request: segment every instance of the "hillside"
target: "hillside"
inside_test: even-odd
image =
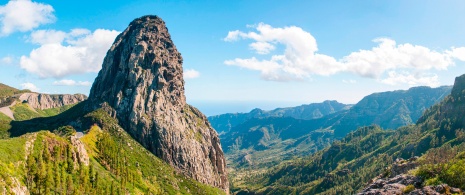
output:
[[[33,93],[28,90],[19,90],[3,84],[0,84],[0,92],[4,101],[0,101],[0,138],[5,138],[9,137],[8,129],[11,129],[11,121],[22,121],[40,117],[48,117],[57,115],[69,109],[78,103],[84,101],[87,97],[81,94],[70,95],[64,94],[65,95],[58,94],[54,95],[35,93]]]
[[[62,114],[53,117],[32,119],[33,120],[13,122],[11,131],[15,137],[0,140],[0,162],[1,166],[0,185],[0,193],[20,193],[43,194],[67,192],[69,194],[120,194],[124,193],[137,194],[223,194],[221,190],[208,186],[187,178],[180,174],[173,168],[155,156],[134,140],[118,125],[117,121],[101,109],[88,113],[83,112],[86,102],[79,104]],[[71,126],[63,124],[72,124],[80,123],[78,132]],[[73,122],[68,118],[74,118]]]
[[[440,88],[419,87],[415,87],[408,90],[402,90],[387,92],[377,93],[367,96],[349,109],[340,111],[317,119],[307,120],[285,117],[251,118],[242,123],[232,127],[230,131],[221,135],[223,147],[232,168],[248,168],[251,164],[254,168],[261,167],[266,167],[274,165],[283,159],[286,160],[296,157],[300,157],[308,155],[328,146],[333,140],[340,139],[348,133],[355,130],[359,127],[375,124],[387,129],[393,129],[402,126],[411,124],[418,119],[425,110],[441,100],[450,93],[451,87],[445,86]],[[253,111],[249,116],[253,113],[256,115],[261,112]]]
[[[421,184],[409,186],[409,192],[415,192],[434,189],[436,185],[443,184],[465,189],[463,178],[463,155],[465,151],[464,132],[465,123],[462,117],[465,109],[464,97],[465,75],[457,77],[450,96],[446,96],[444,100],[425,111],[416,124],[399,128],[395,130],[383,130],[378,126],[364,127],[350,133],[341,140],[335,142],[328,148],[308,157],[285,162],[260,174],[250,174],[240,186],[236,186],[235,190],[241,189],[245,193],[252,191],[258,194],[294,193],[299,194],[353,194],[360,191],[370,183],[376,180],[382,182],[383,178],[400,178],[395,175],[391,175],[393,168],[385,169],[393,164],[398,158],[408,159],[415,156],[419,156],[417,168],[412,167],[410,171],[407,169],[402,172],[413,176]],[[372,186],[364,190],[377,190],[377,186]],[[397,184],[402,193],[406,186]]]

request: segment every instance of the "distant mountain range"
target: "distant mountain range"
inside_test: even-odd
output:
[[[232,128],[249,120],[255,118],[280,117],[288,117],[298,119],[307,119],[305,120],[321,118],[326,115],[349,109],[352,105],[343,104],[333,100],[328,100],[321,103],[314,103],[295,107],[281,108],[277,108],[273,110],[267,111],[258,108],[254,109],[248,113],[232,113],[224,114],[213,116],[208,117],[208,119],[212,125],[220,134],[228,132]]]
[[[241,177],[240,181],[233,179],[233,190],[241,194],[337,194],[358,194],[362,195],[373,194],[462,194],[465,187],[465,180],[463,176],[465,164],[465,119],[465,75],[456,78],[452,92],[448,86],[433,89],[424,87],[415,88],[405,91],[397,91],[370,95],[349,110],[349,112],[369,114],[366,121],[357,121],[360,125],[374,120],[386,126],[393,127],[409,121],[417,121],[416,123],[393,130],[385,130],[376,125],[360,128],[347,134],[344,138],[333,142],[330,146],[310,156],[289,160],[259,171],[251,171]],[[383,123],[381,119],[395,116],[394,120]],[[396,121],[401,115],[408,119],[401,122]],[[437,101],[443,99],[432,106],[427,105]],[[361,117],[350,117],[354,120]],[[442,93],[450,93],[444,97]]]
[[[360,127],[375,124],[386,129],[394,129],[398,127],[415,123],[426,109],[439,102],[450,93],[452,86],[444,86],[439,88],[421,87],[414,87],[408,90],[401,90],[371,94],[365,97],[359,102],[353,106],[340,103],[336,101],[326,101],[322,103],[305,105],[289,108],[280,108],[270,111],[255,109],[248,113],[227,114],[209,117],[212,126],[220,129],[220,136],[225,153],[230,162],[232,167],[254,166],[263,167],[273,165],[283,160],[311,154],[328,146],[335,140],[341,138]]]

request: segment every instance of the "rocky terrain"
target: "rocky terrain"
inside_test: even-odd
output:
[[[75,104],[83,101],[87,99],[87,96],[80,94],[68,95],[70,94],[56,95],[47,94],[33,93],[24,93],[19,96],[19,100],[25,103],[28,103],[32,108],[41,110],[60,107],[67,105]]]
[[[184,174],[206,184],[216,186],[228,192],[229,186],[226,169],[226,164],[218,135],[201,112],[186,103],[184,92],[184,85],[182,64],[183,60],[172,40],[163,20],[156,16],[144,16],[131,22],[128,28],[118,36],[105,57],[102,68],[92,87],[89,97],[89,108],[94,109],[105,107],[110,115],[117,118],[121,126],[140,143],[154,154],[168,163]]]
[[[398,159],[396,161],[392,166],[387,177],[381,175],[376,178],[366,187],[359,193],[356,195],[400,195],[404,194],[415,195],[420,195],[425,194],[429,195],[450,194],[460,194],[462,193],[461,189],[448,186],[447,184],[443,184],[434,186],[428,185],[424,186],[424,180],[417,176],[409,175],[407,172],[419,166],[419,163],[415,161],[417,161],[418,157],[415,157],[408,160]]]

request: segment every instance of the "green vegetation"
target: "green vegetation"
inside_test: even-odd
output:
[[[415,191],[415,186],[411,184],[409,185],[407,185],[403,191],[403,193],[407,194],[413,191],[414,189]]]
[[[0,83],[0,98],[11,96],[18,94],[29,92],[32,92],[29,90],[19,90],[4,84]]]
[[[0,139],[3,139],[9,137],[9,135],[8,131],[11,127],[10,122],[11,122],[11,118],[2,113],[0,113]]]
[[[42,110],[38,109],[36,111],[41,115],[39,116],[45,117],[54,116],[59,114],[71,108],[77,104],[69,104],[71,105],[66,105],[61,107],[46,109]]]
[[[28,104],[24,103],[17,103],[17,104],[11,107],[10,109],[12,110],[15,120],[19,121],[28,120],[34,118],[41,117],[41,116],[37,111],[30,108]]]
[[[347,110],[347,105],[329,101],[318,104],[312,104],[291,108],[277,109],[270,111],[255,109],[248,113],[228,114],[208,117],[214,127],[224,132],[220,135],[223,149],[228,161],[230,177],[235,186],[256,185],[246,181],[250,175],[266,173],[269,168],[277,165],[283,161],[293,160],[310,155],[330,145],[334,140],[341,139],[349,133],[355,131],[359,127],[376,124],[385,129],[392,129],[411,124],[420,118],[425,109],[439,102],[452,90],[450,86],[436,88],[422,87],[415,87],[408,90],[402,90],[371,94]],[[318,177],[323,177],[327,174],[319,174]]]
[[[70,126],[59,126],[53,132],[47,131],[26,134],[19,137],[0,140],[0,194],[4,186],[7,194],[19,185],[27,187],[30,194],[170,194],[225,194],[219,189],[202,184],[194,180],[186,178],[178,173],[170,166],[155,156],[130,137],[118,124],[116,120],[101,109],[87,114],[79,114],[83,111],[79,105],[74,112],[74,116],[81,115],[75,119],[90,127],[85,131],[85,135],[80,140],[87,152],[89,159],[88,163],[80,156],[84,155],[78,151],[78,146],[72,143],[70,136],[75,135],[76,130]],[[50,122],[66,123],[63,116],[59,116],[30,121],[28,123],[36,122],[46,125]]]
[[[465,155],[465,124],[463,120],[465,109],[465,90],[460,88],[465,81],[465,75],[457,79],[450,96],[445,97],[442,102],[426,110],[415,125],[406,126],[394,130],[384,130],[377,126],[364,127],[346,135],[342,140],[333,142],[331,146],[308,157],[293,159],[261,172],[250,172],[239,186],[234,183],[232,190],[237,192],[242,191],[251,191],[266,194],[354,194],[361,190],[369,181],[379,175],[387,176],[391,173],[387,169],[397,157],[407,159],[414,156],[421,156],[419,161],[423,163],[414,173],[426,179],[423,185],[435,185],[445,183],[451,186],[464,189]],[[411,186],[404,190],[413,190]]]
[[[45,117],[54,116],[59,114],[75,106],[75,104],[62,106],[62,107],[47,109],[42,110],[38,109],[37,110],[32,108],[26,103],[18,103],[10,108],[12,111],[15,118],[15,120],[20,121],[27,120],[40,117]]]
[[[15,96],[23,93],[32,92],[29,90],[19,90],[9,86],[0,83],[0,107],[8,106],[12,104],[13,102],[18,100],[18,98],[19,97]]]

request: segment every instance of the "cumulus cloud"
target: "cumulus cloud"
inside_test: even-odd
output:
[[[87,81],[76,81],[67,79],[63,79],[63,80],[56,81],[52,84],[58,86],[91,86],[92,84],[91,82]]]
[[[29,38],[29,41],[36,44],[42,45],[47,44],[62,43],[66,37],[71,36],[66,33],[62,31],[50,30],[38,30],[33,32],[32,32]]]
[[[53,23],[56,20],[53,14],[54,10],[52,6],[45,4],[29,1],[31,0],[10,0],[6,5],[0,6],[0,36],[5,36],[17,31],[26,32],[38,27],[43,24]]]
[[[184,79],[191,79],[198,78],[200,75],[201,74],[197,71],[193,69],[188,69],[184,71],[183,74]]]
[[[384,79],[381,80],[381,82],[386,84],[393,85],[403,84],[407,84],[411,86],[420,85],[425,85],[433,87],[436,87],[440,85],[439,80],[437,75],[435,74],[426,74],[422,73],[416,74],[412,74],[408,72],[401,72],[399,73],[395,71],[389,71],[387,75],[388,75],[388,77]]]
[[[255,42],[253,43],[252,43],[248,46],[253,50],[254,50],[259,54],[267,54],[275,49],[275,46],[269,43],[265,42]]]
[[[396,75],[399,79],[404,78],[405,83],[413,83],[422,84],[426,83],[435,84],[434,77],[425,73],[428,71],[435,70],[447,70],[448,67],[454,65],[456,60],[465,61],[465,47],[453,48],[442,51],[435,51],[423,46],[415,45],[407,43],[403,44],[398,44],[394,40],[386,38],[380,38],[373,40],[377,45],[368,50],[361,50],[353,52],[339,59],[333,57],[328,55],[318,53],[318,46],[314,37],[309,33],[298,27],[294,26],[280,28],[276,28],[263,23],[253,26],[256,31],[248,32],[244,32],[237,30],[229,32],[223,41],[232,42],[242,40],[250,40],[254,41],[248,46],[258,54],[267,54],[275,49],[277,44],[283,45],[285,49],[283,53],[278,55],[272,55],[267,59],[259,60],[255,57],[247,58],[238,58],[224,61],[225,65],[230,65],[257,71],[261,72],[261,77],[266,80],[281,81],[300,80],[307,79],[312,75],[321,75],[326,76],[344,72],[348,72],[363,77],[371,78],[384,81],[384,83],[389,83]],[[391,71],[411,71],[420,73],[414,75],[409,79],[402,77],[407,75],[400,73],[391,73]]]
[[[48,30],[41,30],[31,33],[30,42],[41,45],[30,52],[29,56],[22,56],[20,60],[20,66],[27,71],[37,75],[41,78],[62,78],[69,75],[93,72],[97,72],[101,69],[101,65],[104,57],[119,32],[112,30],[98,29],[93,32],[86,29],[74,29],[67,33],[62,31]]]
[[[20,84],[21,88],[24,89],[28,89],[34,92],[39,92],[40,90],[40,88],[39,88],[35,85],[33,83],[27,82],[28,83],[24,83]]]

